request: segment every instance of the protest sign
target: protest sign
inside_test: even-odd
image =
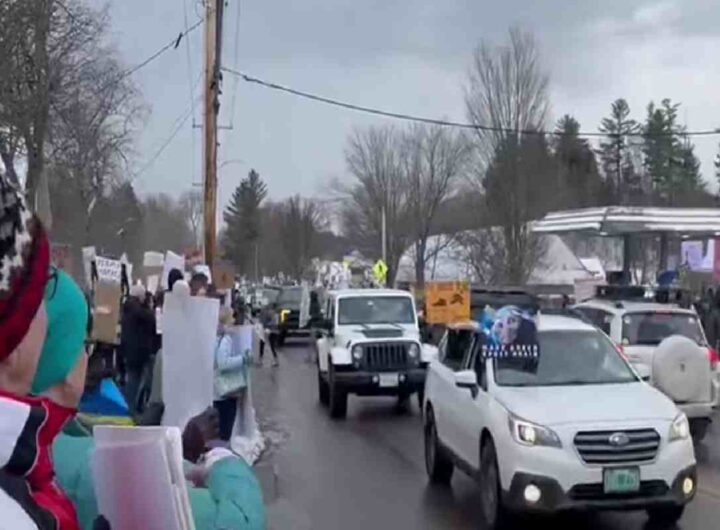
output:
[[[120,283],[105,281],[100,280],[95,288],[94,295],[94,307],[93,320],[92,339],[98,342],[109,344],[118,344],[118,335],[117,330],[120,318],[120,302],[122,295]]]
[[[140,528],[151,530],[195,530],[183,468],[181,431],[177,428],[157,427],[120,427],[100,425],[93,429],[95,448],[91,456],[91,468],[99,513],[103,514],[113,530],[132,530]],[[132,477],[133,483],[143,487],[129,487],[128,477]]]
[[[214,283],[217,289],[224,290],[233,289],[235,282],[235,273],[234,268],[230,262],[220,261],[213,266],[212,275],[214,279]]]
[[[428,282],[425,289],[426,297],[426,303],[425,312],[427,322],[431,324],[449,324],[449,323],[466,321],[470,319],[470,291],[468,282],[460,281],[438,281],[436,282]]]
[[[174,291],[165,295],[162,323],[163,342],[162,359],[162,381],[167,382],[182,382],[182,384],[163,384],[162,392],[165,409],[163,417],[163,425],[183,428],[190,418],[202,412],[213,403],[214,353],[217,334],[219,306],[219,300],[199,297],[191,297],[187,291],[177,292],[177,285]]]
[[[97,273],[99,281],[105,281],[121,283],[122,273],[122,261],[96,256],[94,261],[96,265]]]
[[[169,274],[172,269],[177,269],[184,274],[185,270],[185,258],[171,251],[167,251],[164,259],[162,277],[162,288],[165,289],[168,287],[168,278]]]

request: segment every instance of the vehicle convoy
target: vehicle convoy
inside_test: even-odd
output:
[[[332,291],[327,294],[324,320],[318,334],[317,344],[318,358],[318,387],[320,403],[329,407],[330,415],[334,418],[345,418],[347,411],[348,395],[372,396],[381,395],[398,397],[398,405],[404,407],[412,394],[418,393],[422,400],[427,364],[437,353],[437,347],[421,344],[419,326],[413,297],[409,292],[398,290],[359,289]]]
[[[281,288],[275,302],[278,313],[278,329],[279,335],[278,339],[280,347],[284,344],[287,337],[308,332],[310,295],[309,290],[306,286],[286,286]]]
[[[720,376],[717,351],[708,345],[700,320],[694,310],[671,303],[659,303],[653,299],[646,298],[645,289],[640,287],[603,288],[597,297],[578,304],[574,308],[605,333],[617,344],[632,365],[648,375],[650,382],[674,401],[688,416],[693,437],[698,441],[704,438],[715,408],[720,400]]]
[[[438,358],[428,368],[423,412],[426,470],[432,483],[450,483],[455,466],[479,481],[479,500],[486,529],[500,528],[515,512],[550,513],[568,510],[647,510],[651,519],[673,526],[696,491],[696,461],[687,418],[662,392],[642,381],[605,334],[583,320],[566,316],[540,314],[531,317],[516,307],[511,306],[498,310],[491,328],[472,322],[449,327],[441,341]]]

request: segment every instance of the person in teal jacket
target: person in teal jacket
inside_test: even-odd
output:
[[[265,530],[265,512],[261,489],[251,467],[240,458],[233,456],[214,461],[210,466],[205,477],[205,487],[199,488],[188,483],[188,492],[196,530]],[[93,437],[62,434],[56,438],[53,445],[56,479],[75,505],[82,530],[92,530],[94,522],[99,515],[94,491],[90,466],[90,456],[94,447]]]

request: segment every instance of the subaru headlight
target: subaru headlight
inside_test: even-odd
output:
[[[688,419],[684,413],[680,413],[673,421],[670,427],[669,440],[670,442],[674,441],[683,440],[687,439],[690,435],[690,429]]]
[[[420,354],[420,349],[417,343],[411,343],[409,347],[408,348],[408,354],[411,359],[418,359]]]
[[[358,361],[362,359],[363,353],[363,349],[361,345],[355,345],[352,349],[352,356],[355,361]]]
[[[529,446],[540,446],[561,448],[562,444],[557,434],[551,429],[517,418],[511,414],[508,421],[510,430],[513,438],[518,444]]]

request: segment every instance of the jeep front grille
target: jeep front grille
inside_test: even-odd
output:
[[[364,368],[371,371],[389,371],[406,369],[408,365],[407,343],[393,343],[377,343],[363,344],[364,361],[363,362]]]
[[[658,451],[660,443],[660,435],[653,429],[639,429],[638,430],[594,431],[578,432],[574,439],[575,446],[584,462],[591,464],[616,464],[642,462],[646,462],[654,460]],[[612,438],[619,438],[622,443],[612,442]]]

